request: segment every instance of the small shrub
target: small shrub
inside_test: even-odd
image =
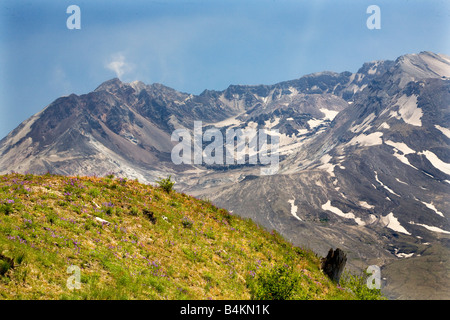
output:
[[[111,179],[115,178],[114,177],[114,173],[110,172],[112,173],[107,174],[106,177],[106,178]]]
[[[263,247],[263,243],[259,242],[253,242],[249,244],[250,248],[252,248],[254,251],[259,252],[261,251]]]
[[[57,203],[60,207],[67,207],[68,205],[68,203],[64,201],[59,200]]]
[[[6,272],[12,268],[12,266],[8,261],[2,260],[0,258],[0,276],[2,276],[6,274]]]
[[[171,208],[172,207],[179,208],[180,207],[180,203],[177,202],[172,200],[170,203]]]
[[[294,272],[293,267],[285,264],[279,265],[269,269],[264,269],[259,272],[253,280],[250,280],[250,293],[252,299],[261,300],[287,300],[291,298],[295,292],[296,287],[299,281],[299,276]]]
[[[211,230],[209,230],[204,233],[206,237],[213,240],[215,239],[215,235],[213,231],[214,230],[209,229]]]
[[[227,222],[228,224],[232,224],[231,223],[233,219],[233,218],[232,214],[227,211],[228,210],[223,209],[219,209],[219,212],[222,216]]]
[[[52,225],[56,223],[59,220],[57,215],[53,213],[49,213],[51,214],[46,215],[47,222],[48,222]]]
[[[2,213],[6,215],[8,215],[12,213],[13,212],[13,208],[11,203],[3,203],[5,204],[0,204],[0,213]]]
[[[8,257],[4,256],[0,254],[0,276],[2,276],[6,274],[10,269],[14,268],[14,260]]]
[[[205,281],[210,282],[214,281],[213,280],[213,276],[211,272],[204,272],[202,276],[205,280]]]
[[[184,248],[182,250],[185,255],[187,259],[193,262],[203,262],[204,260],[200,252],[199,253],[196,249],[192,249]]]
[[[33,176],[34,178],[33,174],[27,173],[26,173],[24,177],[24,180],[28,180],[29,181],[33,180]]]
[[[79,196],[82,192],[82,186],[78,185],[77,182],[72,181],[70,182],[64,186],[64,195],[69,196]]]
[[[189,218],[185,216],[184,218],[183,216],[182,222],[181,222],[184,228],[192,228],[193,224],[193,221],[189,219]]]
[[[118,178],[118,182],[123,186],[125,186],[127,182],[127,179],[125,178]]]
[[[175,183],[176,182],[171,181],[171,177],[169,174],[169,177],[164,179],[159,179],[161,180],[156,181],[160,188],[161,188],[168,193],[172,190],[173,186]]]
[[[148,281],[148,284],[152,287],[159,293],[164,293],[166,287],[162,280],[157,277],[149,277],[147,281]]]
[[[135,234],[131,234],[130,236],[129,234],[129,239],[136,242],[136,244],[139,240],[139,237]]]
[[[113,215],[114,211],[114,208],[109,206],[108,206],[104,208],[104,212],[109,216]]]
[[[135,206],[134,206],[130,208],[129,214],[133,216],[137,216],[139,212],[139,209]]]
[[[381,300],[385,299],[381,293],[381,289],[371,289],[367,286],[367,282],[368,274],[364,273],[360,276],[346,272],[345,271],[340,280],[340,285],[344,288],[351,290],[357,297],[358,299],[365,300]]]
[[[94,198],[98,197],[100,195],[100,191],[96,188],[91,188],[88,192],[88,194]]]
[[[96,225],[92,219],[87,219],[84,225],[84,229],[86,230],[90,230],[91,228],[96,226]]]

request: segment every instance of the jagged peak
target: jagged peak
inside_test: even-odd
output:
[[[404,87],[409,81],[415,81],[428,78],[450,77],[450,57],[443,54],[438,54],[428,51],[424,51],[417,54],[405,54],[396,59],[395,64],[395,69],[401,78],[400,87]]]
[[[111,79],[104,82],[95,89],[94,92],[105,91],[110,91],[111,88],[119,88],[123,83],[118,77]]]
[[[132,87],[137,93],[139,93],[147,87],[147,85],[141,81],[137,80],[134,81],[127,84]]]
[[[323,71],[321,72],[316,72],[309,74],[308,74],[303,77],[312,77],[329,76],[338,76],[341,74],[333,71]]]

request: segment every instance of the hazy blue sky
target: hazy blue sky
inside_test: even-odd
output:
[[[450,1],[446,0],[369,0],[340,1],[264,0],[177,0],[162,1],[42,0],[38,1],[0,0],[0,139],[24,120],[42,109],[58,97],[72,93],[83,94],[92,91],[103,82],[117,76],[124,82],[140,80],[148,84],[158,82],[184,92],[199,94],[205,89],[223,90],[231,84],[272,84],[280,81],[298,78],[306,74],[325,70],[355,72],[364,62],[385,59],[394,59],[403,54],[425,51],[450,54]],[[81,30],[70,30],[66,27],[67,7],[74,4],[81,8]],[[377,4],[381,10],[381,30],[369,30],[366,25],[368,5]]]

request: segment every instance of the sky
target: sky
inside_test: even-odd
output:
[[[127,82],[139,80],[147,84],[160,83],[186,93],[199,94],[204,90],[223,90],[232,84],[270,84],[299,78],[304,75],[320,71],[356,72],[364,62],[389,59],[394,61],[399,55],[429,51],[450,55],[450,0],[316,0],[312,1],[294,0],[161,0],[157,1],[71,0],[0,0],[0,139],[32,115],[40,111],[57,98],[74,93],[79,95],[91,92],[103,82],[115,77]],[[366,13],[369,5],[377,5],[380,10],[380,29],[368,29],[367,22],[374,12]],[[68,29],[67,21],[73,22],[73,11],[66,12],[70,5],[77,5],[80,10],[80,29]]]

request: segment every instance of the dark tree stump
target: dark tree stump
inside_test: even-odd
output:
[[[156,218],[154,215],[154,213],[149,210],[145,208],[144,207],[143,212],[144,216],[153,224],[155,224],[157,219]]]
[[[342,250],[338,248],[334,251],[331,247],[326,257],[321,259],[321,268],[326,275],[333,281],[339,283],[340,278],[345,266],[347,259],[346,254]]]

